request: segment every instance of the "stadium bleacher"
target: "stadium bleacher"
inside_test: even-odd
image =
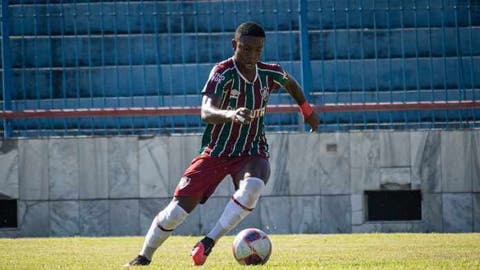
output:
[[[306,1],[308,24],[301,29],[299,18],[299,1],[47,1],[9,1],[10,50],[13,85],[10,91],[12,110],[87,108],[182,106],[199,106],[200,92],[213,64],[232,55],[230,40],[237,25],[246,20],[258,21],[266,27],[268,39],[263,59],[270,62],[279,62],[298,79],[302,78],[301,58],[300,31],[308,31],[309,39],[308,49],[312,73],[308,99],[319,105],[326,104],[477,101],[480,95],[480,6],[473,1]],[[203,129],[200,116],[178,116],[170,117],[133,117],[18,119],[11,120],[13,136],[143,134],[159,134],[197,132]],[[377,112],[350,112],[322,113],[322,131],[365,129],[471,128],[479,126],[480,110],[462,109],[458,110],[420,110]],[[298,114],[267,114],[267,130],[276,131],[302,130],[303,126]],[[293,104],[284,90],[270,99],[273,104]]]

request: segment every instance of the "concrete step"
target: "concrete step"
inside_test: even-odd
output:
[[[231,41],[232,33],[218,33],[216,34],[206,34],[114,35],[35,37],[12,37],[11,42],[13,67],[89,67],[109,65],[127,65],[197,63],[213,63],[232,55]],[[436,57],[468,56],[473,55],[480,56],[480,37],[480,27],[473,28],[419,29],[381,30],[374,31],[364,30],[310,31],[310,58],[314,60],[349,59]],[[300,51],[298,33],[294,32],[268,32],[264,56],[265,61],[300,60]]]
[[[13,69],[14,76],[13,83],[15,91],[11,94],[13,99],[50,98],[131,96],[193,94],[199,93],[208,77],[213,64],[186,64],[184,65],[160,65],[108,66],[87,68],[23,69]],[[427,89],[469,89],[480,88],[480,56],[473,57],[463,57],[403,59],[338,60],[318,61],[312,61],[312,91],[321,93],[328,92],[383,92]],[[296,61],[278,62],[300,82],[300,62]]]
[[[480,34],[480,27],[475,27],[471,28],[430,28],[379,30],[348,30],[326,31],[310,31],[310,53],[311,59],[352,59],[395,58],[432,57],[465,55],[480,55]]]
[[[364,60],[320,61],[312,61],[312,84],[314,91],[324,92],[373,91],[379,91],[423,89],[439,89],[450,88],[465,89],[480,88],[480,69],[480,57],[476,56],[474,57],[453,57],[445,58],[441,57],[435,58],[401,59],[397,58],[393,59]]]
[[[308,23],[309,29],[328,29],[365,28],[385,28],[389,29],[394,28],[440,27],[450,27],[476,25],[480,25],[480,5],[474,3],[469,1],[440,1],[418,0],[412,1],[408,0],[394,1],[350,1],[346,0],[344,1],[309,1],[308,10]]]
[[[177,33],[200,32],[234,32],[239,23],[249,20],[259,21],[268,30],[289,30],[298,28],[298,1],[159,1],[104,1],[91,3],[77,3],[23,4],[11,5],[11,32],[15,35],[51,35],[105,33]]]
[[[298,1],[263,0],[263,1],[99,1],[92,2],[84,1],[50,1],[47,5],[37,1],[16,1],[11,4],[11,32],[15,35],[62,35],[112,33],[150,33],[233,32],[239,23],[249,20],[259,21],[268,30],[297,30],[299,25],[298,15],[299,11]],[[480,6],[468,2],[460,3],[421,0],[413,2],[408,0],[398,1],[351,1],[347,0],[335,1],[308,1],[308,29],[341,29],[386,28],[445,27],[480,25]]]

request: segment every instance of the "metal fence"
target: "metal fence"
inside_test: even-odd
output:
[[[4,136],[47,136],[184,133],[202,131],[203,125],[199,118],[200,92],[213,64],[232,55],[230,41],[237,24],[251,19],[262,24],[268,32],[263,60],[280,63],[300,81],[310,101],[315,104],[322,117],[321,131],[364,129],[476,128],[480,126],[480,5],[478,1],[422,0],[369,0],[309,1],[305,0],[217,1],[5,1],[2,5],[2,87],[1,99],[3,125],[0,131]],[[266,117],[267,131],[302,131],[304,127],[291,98],[283,90],[271,97],[272,108]]]

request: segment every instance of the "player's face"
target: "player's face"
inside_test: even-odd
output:
[[[237,63],[240,67],[240,69],[250,71],[256,69],[256,64],[260,59],[263,50],[265,38],[260,37],[244,36],[240,36],[233,40],[232,43],[234,50],[234,56]]]

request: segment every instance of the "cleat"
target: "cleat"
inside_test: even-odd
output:
[[[148,265],[152,262],[145,257],[146,256],[139,255],[138,256],[128,263],[124,265],[124,267],[137,266]]]
[[[215,243],[213,239],[206,237],[199,242],[195,245],[191,253],[194,265],[199,266],[204,264],[213,247]]]

